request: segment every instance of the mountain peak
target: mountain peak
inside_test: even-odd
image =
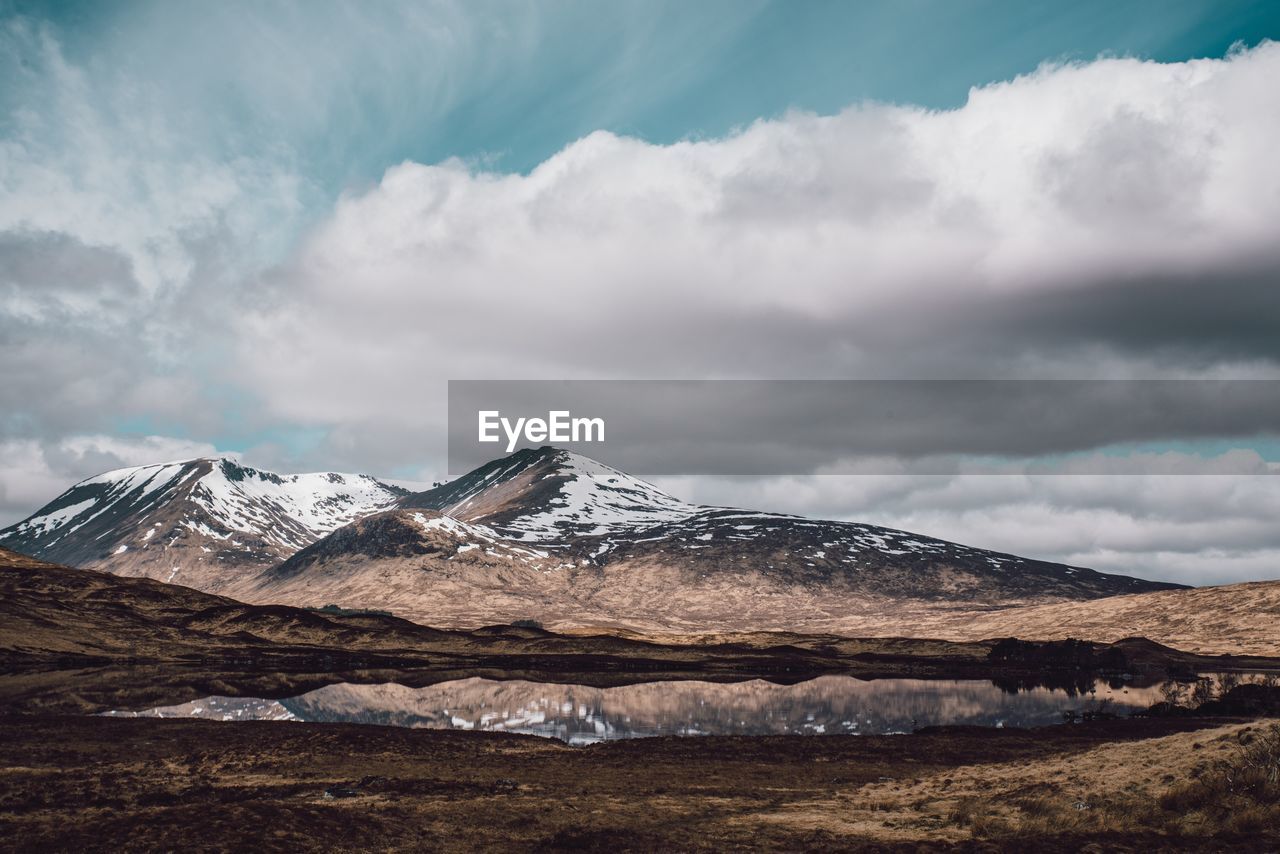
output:
[[[576,536],[595,536],[685,519],[702,509],[677,499],[650,484],[583,455],[551,446],[524,449],[493,461],[449,483],[406,497],[401,506],[434,509],[471,523],[481,523],[513,539],[537,542],[561,541]]]
[[[220,455],[117,469],[80,481],[24,521],[0,532],[0,544],[65,564],[92,566],[108,560],[122,574],[141,574],[169,581],[192,564],[215,565],[218,561],[267,565],[283,559],[327,533],[366,514],[392,505],[407,492],[368,476],[330,472],[284,475],[243,465],[234,458]]]

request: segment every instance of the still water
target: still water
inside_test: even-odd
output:
[[[602,688],[575,685],[470,678],[415,689],[393,683],[370,685],[339,683],[284,700],[214,697],[142,711],[118,711],[105,714],[126,716],[195,717],[227,721],[274,720],[359,723],[410,727],[502,731],[558,738],[572,744],[661,735],[875,734],[904,733],[923,726],[960,724],[999,727],[1027,727],[1061,723],[1064,712],[1107,711],[1124,715],[1161,701],[1160,687],[1112,687],[1101,681],[1081,692],[1042,688],[1010,692],[987,681],[888,679],[865,681],[845,676],[825,676],[790,686],[759,680],[734,683],[671,681]]]

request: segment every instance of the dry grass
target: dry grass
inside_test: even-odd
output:
[[[1014,636],[1025,639],[1048,640],[1071,636],[1109,643],[1126,637],[1141,636],[1184,651],[1215,654],[1280,655],[1280,582],[1271,581],[1110,597],[1090,601],[1025,606],[980,613],[922,613],[913,632],[962,641],[985,637]]]
[[[1280,723],[1232,724],[1196,733],[1184,733],[1133,743],[1103,745],[1085,752],[1025,762],[966,765],[905,780],[889,780],[868,784],[832,799],[787,805],[757,819],[796,827],[900,842],[987,840],[1003,848],[1018,849],[1048,840],[1121,838],[1175,840],[1231,839],[1260,833],[1270,840],[1280,828],[1280,787],[1277,783]]]
[[[1096,842],[1111,851],[1117,830],[1129,850],[1160,850],[1144,843],[1161,798],[1182,777],[1205,776],[1236,755],[1258,726],[1237,724],[1210,728],[1188,720],[1134,720],[1033,731],[959,729],[911,736],[639,739],[578,749],[549,740],[495,733],[434,731],[374,726],[72,717],[7,717],[0,727],[0,850],[560,850],[660,851],[726,850],[911,850],[977,842],[980,850],[1074,851]],[[1199,850],[1220,826],[1203,819],[1162,837],[1178,847]],[[1235,827],[1266,820],[1266,813],[1241,813]],[[1276,848],[1277,832],[1261,830],[1258,838]]]
[[[547,623],[555,630],[640,633],[664,642],[738,642],[757,633],[788,631],[864,638],[879,637],[935,638],[956,642],[972,642],[990,638],[1011,637],[1033,640],[1057,640],[1073,637],[1108,643],[1138,635],[1183,651],[1205,654],[1280,656],[1280,580],[1116,596],[1086,601],[987,607],[958,604],[923,605],[900,602],[846,604],[838,615],[826,613],[823,605],[801,608],[780,606],[768,615],[741,610],[728,630],[729,620],[709,621],[701,627],[678,627],[662,619],[591,623],[584,614]],[[707,625],[722,626],[719,630],[708,630]],[[761,642],[769,642],[769,635],[761,635]]]
[[[1160,810],[1165,814],[1180,816],[1180,821],[1240,834],[1256,833],[1268,828],[1280,827],[1280,723],[1269,727],[1242,732],[1239,738],[1241,748],[1236,754],[1217,764],[1196,779],[1172,787],[1159,800]]]
[[[1030,839],[1056,835],[1080,835],[1152,833],[1163,836],[1223,838],[1259,834],[1280,828],[1280,723],[1263,726],[1245,726],[1209,742],[1199,739],[1192,742],[1192,753],[1202,752],[1210,745],[1225,755],[1187,769],[1191,779],[1176,783],[1152,799],[1149,788],[1134,789],[1130,783],[1118,792],[1099,789],[1091,799],[1070,803],[1062,797],[1031,794],[1004,799],[976,798],[957,805],[950,818],[957,824],[967,826],[975,837],[991,839]]]

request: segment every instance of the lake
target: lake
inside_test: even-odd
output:
[[[608,740],[669,735],[892,734],[932,725],[972,725],[996,727],[1030,727],[1061,723],[1065,712],[1107,711],[1125,715],[1162,700],[1160,687],[1113,686],[1099,680],[1080,692],[1040,687],[1013,691],[982,680],[857,679],[845,676],[824,676],[787,686],[757,679],[744,682],[668,681],[604,688],[577,685],[471,678],[412,688],[397,684],[333,684],[286,700],[213,696],[181,704],[138,711],[111,711],[104,714],[126,716],[195,717],[226,721],[271,720],[356,723],[408,727],[500,731],[557,738],[574,745]]]

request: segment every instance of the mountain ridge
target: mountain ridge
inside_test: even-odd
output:
[[[689,504],[615,468],[564,450],[545,447],[519,451],[434,488],[414,493],[359,474],[276,475],[226,460],[200,460],[117,471],[79,483],[29,519],[0,533],[0,543],[47,559],[181,583],[255,603],[375,608],[434,625],[471,627],[530,618],[558,626],[602,625],[650,631],[825,629],[907,606],[993,608],[1085,600],[1180,587],[984,550],[895,529],[740,509]]]
[[[230,457],[205,457],[117,469],[80,481],[26,519],[0,532],[0,545],[56,563],[109,570],[117,574],[173,581],[181,574],[185,583],[213,593],[234,580],[216,567],[261,569],[275,564],[321,536],[354,519],[393,503],[409,491],[366,476],[331,472],[285,475],[245,466]]]

